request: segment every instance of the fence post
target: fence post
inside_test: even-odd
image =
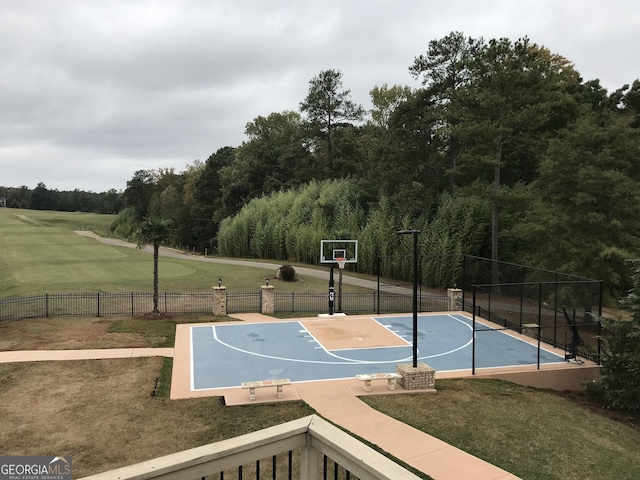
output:
[[[377,308],[377,313],[379,316],[380,312],[380,285],[381,265],[381,257],[377,255],[377,299],[378,303]]]
[[[598,320],[598,337],[597,346],[598,364],[602,366],[602,360],[601,356],[602,352],[602,324],[601,320],[602,314],[603,292],[603,282],[601,279],[599,282],[599,297]]]
[[[100,315],[100,294],[98,291],[97,296],[97,316],[99,319]]]
[[[519,333],[522,333],[523,313],[523,305],[524,287],[524,283],[521,283],[520,288],[520,302],[519,323]]]
[[[537,343],[537,369],[540,370],[541,343],[541,337],[542,305],[542,282],[539,282],[538,306],[538,322]]]
[[[275,312],[275,287],[271,285],[261,285],[261,313],[264,315],[273,315]]]
[[[213,316],[226,316],[227,312],[227,308],[226,287],[222,286],[213,287]]]
[[[49,317],[49,294],[47,293],[45,293],[45,317]]]
[[[474,282],[473,287],[472,310],[473,314],[472,319],[472,375],[475,375],[475,367],[476,345],[476,316],[475,312],[476,302],[476,286]]]
[[[467,280],[466,275],[466,254],[463,254],[462,257],[462,306],[463,306],[462,310],[465,311],[465,291],[467,283],[466,280]]]
[[[558,300],[558,272],[556,271],[554,275],[554,333],[553,346],[557,348],[557,322]]]

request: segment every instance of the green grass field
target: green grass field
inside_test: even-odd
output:
[[[107,232],[115,216],[78,213],[19,210],[2,208],[0,214],[0,298],[41,293],[86,292],[152,291],[153,255],[134,249],[106,245],[96,240],[78,235],[73,230],[91,230],[95,232]],[[271,266],[260,269],[160,257],[159,265],[160,291],[206,291],[216,284],[218,278],[222,278],[227,289],[239,291],[259,289],[265,277],[274,277],[275,271]],[[275,284],[279,291],[323,291],[328,287],[322,279],[300,277],[298,282]],[[345,286],[345,291],[362,290]]]

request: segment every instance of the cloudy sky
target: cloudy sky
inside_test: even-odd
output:
[[[343,86],[351,90],[353,99],[370,109],[369,90],[385,83],[421,86],[407,71],[415,57],[427,51],[428,42],[456,30],[473,37],[517,39],[524,36],[571,60],[585,80],[598,78],[610,92],[640,77],[640,5],[637,0],[362,0],[207,0],[0,0],[0,186],[34,186],[43,181],[49,189],[103,191],[124,189],[136,170],[172,167],[179,172],[197,159],[204,161],[221,146],[239,146],[244,139],[244,125],[258,116],[297,108],[308,92],[309,80],[323,69],[339,69],[343,74]]]

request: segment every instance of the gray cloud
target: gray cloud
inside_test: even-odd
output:
[[[245,124],[259,115],[295,109],[306,94],[310,78],[327,68],[341,69],[345,88],[350,88],[354,99],[368,107],[371,88],[382,83],[420,85],[407,72],[414,58],[427,50],[428,42],[456,30],[475,37],[527,37],[572,60],[585,79],[599,78],[610,91],[638,78],[636,47],[640,39],[640,11],[633,0],[611,0],[605,4],[591,0],[517,0],[423,2],[370,0],[284,1],[144,1],[60,0],[55,2],[3,0],[0,10],[0,185],[33,187],[42,180],[49,188],[94,190],[123,189],[136,170],[169,167],[180,171],[196,159],[204,160],[220,147],[242,143]]]

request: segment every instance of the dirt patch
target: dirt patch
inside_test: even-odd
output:
[[[312,413],[304,404],[257,406],[226,408],[219,397],[172,401],[151,396],[163,361],[157,357],[121,359],[56,362],[41,362],[0,365],[0,443],[3,455],[69,455],[73,457],[74,479],[162,456],[288,421]]]
[[[45,350],[112,348],[118,348],[149,347],[153,346],[154,340],[137,333],[113,333],[108,331],[113,319],[89,318],[57,317],[59,318],[28,319],[15,322],[0,324],[0,350],[5,351],[28,350]]]
[[[5,455],[41,455],[44,450],[73,456],[74,478],[178,451],[193,444],[182,440],[176,429],[177,424],[183,424],[192,436],[200,427],[181,412],[170,419],[162,416],[160,411],[166,403],[152,398],[151,394],[160,366],[161,358],[99,361],[53,362],[0,366],[0,376],[4,385],[0,397],[3,413],[0,422],[0,441]],[[38,398],[38,408],[24,408]],[[171,442],[161,440],[171,434]],[[163,432],[166,421],[169,430]]]

